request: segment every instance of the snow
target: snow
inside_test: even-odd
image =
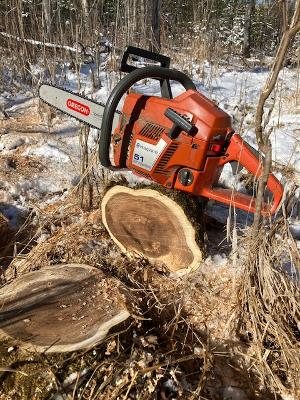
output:
[[[225,254],[217,254],[212,257],[212,261],[213,265],[217,266],[215,267],[220,267],[224,266],[227,262],[227,258]]]
[[[247,400],[248,398],[244,391],[241,389],[236,387],[228,386],[229,387],[225,387],[222,394],[222,398],[225,400]]]
[[[62,151],[52,145],[48,141],[48,143],[43,144],[40,146],[32,148],[28,148],[23,154],[23,155],[28,156],[36,155],[42,157],[53,159],[54,159],[59,163],[65,163],[70,162],[70,157],[62,152]]]
[[[7,134],[1,138],[0,139],[0,151],[7,150],[9,150],[7,151],[13,150],[21,146],[25,143],[25,139],[21,137],[11,137]]]

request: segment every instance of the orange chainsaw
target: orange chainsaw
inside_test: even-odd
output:
[[[183,73],[169,68],[170,59],[165,56],[129,46],[124,54],[121,65],[121,71],[129,73],[114,87],[105,105],[59,88],[44,84],[40,88],[40,96],[42,100],[75,118],[101,130],[99,142],[99,155],[101,164],[105,167],[115,170],[127,168],[138,175],[160,184],[167,188],[180,190],[196,196],[201,196],[236,207],[251,213],[255,213],[255,196],[245,194],[235,190],[219,187],[218,183],[224,164],[236,162],[258,179],[262,172],[262,164],[256,152],[232,128],[230,116],[197,90],[191,79]],[[267,188],[273,198],[271,202],[264,202],[261,214],[268,215],[275,213],[282,198],[283,187],[273,174],[269,174]],[[161,97],[132,93],[128,93],[134,84],[149,77],[159,80],[161,89]],[[160,65],[137,68],[127,62],[132,56],[141,59],[149,59]],[[173,99],[170,81],[178,81],[186,91]],[[116,109],[123,95],[126,95],[122,111]]]

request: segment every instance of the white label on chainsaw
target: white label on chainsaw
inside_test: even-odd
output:
[[[136,140],[133,155],[132,164],[149,171],[152,169],[160,155],[161,155],[167,144],[163,139],[160,139],[157,144],[153,145],[148,143],[141,140]]]

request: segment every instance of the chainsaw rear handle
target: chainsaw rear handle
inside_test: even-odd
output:
[[[99,156],[101,164],[105,167],[112,169],[114,169],[111,164],[109,156],[109,152],[111,140],[113,119],[119,102],[124,94],[136,83],[141,80],[147,78],[154,78],[172,80],[181,83],[186,90],[192,89],[193,90],[197,90],[191,79],[183,73],[179,71],[156,66],[149,66],[147,67],[141,68],[134,70],[122,79],[120,81],[115,87],[111,93],[106,104],[102,118],[101,131],[99,146]]]
[[[262,175],[262,162],[257,158],[257,153],[251,150],[248,146],[238,134],[234,134],[226,151],[226,155],[220,159],[219,166],[222,166],[229,162],[236,161],[258,179]],[[247,195],[231,189],[211,188],[206,190],[206,194],[211,198],[227,204],[230,204],[249,212],[255,213],[255,197]],[[283,189],[281,184],[273,174],[269,174],[267,185],[267,189],[273,194],[273,201],[271,205],[267,203],[263,202],[261,214],[267,216],[275,213],[283,196]]]

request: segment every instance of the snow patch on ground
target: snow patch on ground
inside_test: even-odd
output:
[[[70,162],[70,157],[55,147],[50,145],[49,143],[45,143],[40,146],[32,148],[28,148],[22,155],[29,156],[35,155],[38,156],[53,159],[55,159],[57,163],[65,163]]]

